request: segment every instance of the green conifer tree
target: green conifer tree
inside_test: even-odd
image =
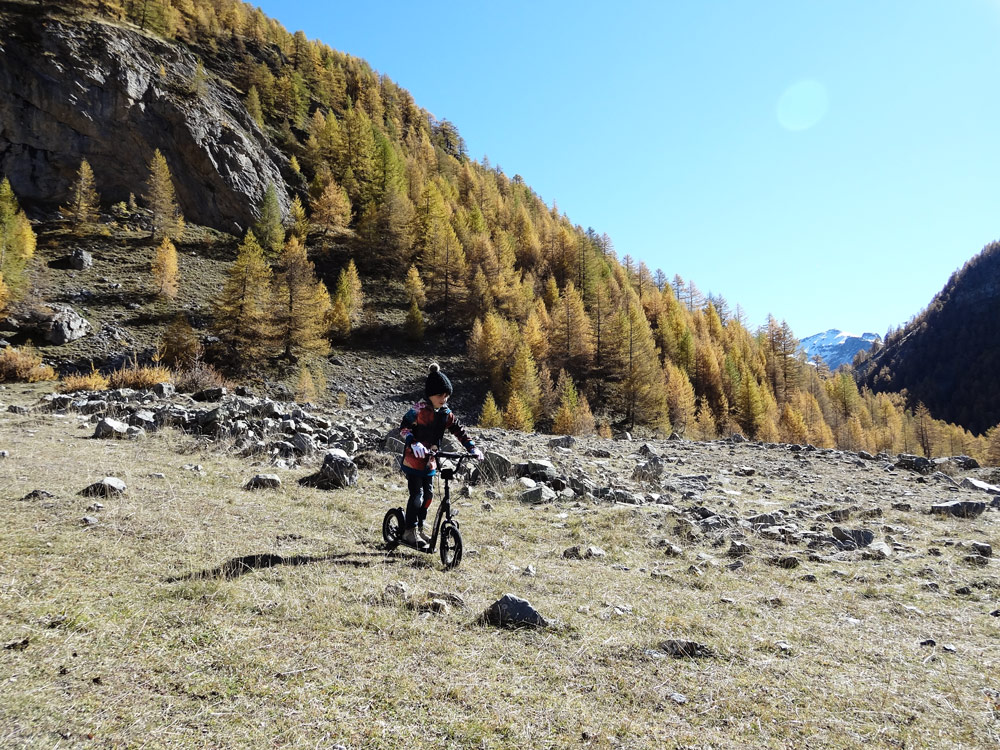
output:
[[[272,272],[264,257],[264,253],[252,232],[248,232],[238,251],[237,258],[231,267],[222,291],[213,303],[214,317],[213,327],[216,334],[234,349],[237,366],[244,367],[259,360],[271,349],[273,338],[271,287]]]

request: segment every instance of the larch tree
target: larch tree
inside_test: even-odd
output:
[[[269,259],[273,259],[283,252],[285,237],[285,232],[282,222],[281,209],[277,189],[273,183],[269,183],[258,207],[258,220],[254,223],[252,231]]]
[[[290,207],[290,212],[289,216],[290,222],[290,234],[298,238],[301,243],[306,244],[308,237],[309,227],[309,223],[305,209],[300,197],[297,194],[292,200]]]
[[[453,305],[461,303],[465,296],[467,270],[465,254],[460,242],[450,224],[438,221],[434,226],[430,246],[425,249],[424,266],[429,288],[429,296],[441,304],[446,318]]]
[[[673,430],[679,434],[684,435],[689,425],[693,423],[695,417],[696,401],[694,389],[685,372],[675,364],[669,360],[664,363],[664,373],[666,381],[666,393],[669,417]]]
[[[174,187],[168,163],[158,148],[154,153],[149,165],[149,173],[144,198],[152,214],[152,230],[151,237],[156,240],[167,238],[178,240],[184,231],[184,220],[175,198]]]
[[[256,85],[251,85],[247,95],[245,104],[247,111],[251,118],[259,127],[263,127],[264,123],[264,117],[259,93]]]
[[[75,180],[70,190],[69,203],[60,210],[70,221],[74,230],[78,235],[92,232],[98,223],[100,216],[100,199],[96,189],[94,175],[91,167],[85,158],[80,164]]]
[[[542,413],[541,392],[537,367],[530,348],[523,340],[515,351],[507,384],[509,394],[517,393],[527,408],[531,411],[533,419],[536,424]]]
[[[426,303],[426,289],[419,272],[415,265],[411,264],[407,272],[405,283],[406,294],[412,304],[416,304],[418,308],[422,308]]]
[[[503,424],[506,429],[515,430],[523,432],[532,432],[534,428],[533,420],[530,408],[523,402],[518,394],[514,393],[509,398],[503,414]]]
[[[312,204],[312,221],[323,230],[324,236],[342,229],[347,226],[350,221],[352,208],[347,192],[337,183],[331,180],[322,190],[319,196]]]
[[[352,258],[338,275],[335,290],[335,300],[341,301],[352,324],[358,321],[362,312],[365,300],[362,283],[356,266]]]
[[[568,282],[551,312],[550,341],[550,362],[554,368],[565,368],[576,373],[584,373],[594,353],[593,334],[591,322],[585,310],[583,301],[572,282]]]
[[[162,335],[158,349],[162,362],[171,367],[179,369],[190,369],[203,354],[203,349],[198,337],[186,316],[182,313],[177,315]]]
[[[626,307],[620,311],[617,323],[618,352],[616,357],[621,376],[621,397],[624,409],[624,419],[633,427],[638,424],[660,427],[669,431],[669,415],[667,405],[665,380],[652,332],[636,294],[630,290],[626,292]]]
[[[234,349],[238,364],[242,366],[258,360],[268,352],[272,345],[273,338],[271,290],[272,271],[264,257],[264,253],[252,232],[248,232],[238,251],[237,257],[230,269],[222,291],[213,303],[214,319],[213,327],[218,336]]]
[[[275,284],[273,321],[277,343],[282,350],[285,358],[295,360],[323,355],[329,352],[330,315],[332,307],[330,297],[325,285],[316,276],[313,264],[308,260],[305,246],[293,235],[286,245],[278,261]]]
[[[481,411],[478,424],[480,428],[490,428],[501,427],[503,424],[503,418],[501,413],[498,408],[492,392],[488,392]]]
[[[27,291],[28,283],[28,265],[35,252],[36,246],[36,237],[26,214],[21,210],[8,179],[4,178],[0,183],[0,298],[0,310],[4,309],[10,302],[20,299]]]
[[[170,299],[175,298],[178,292],[179,282],[178,255],[174,244],[169,238],[165,237],[155,251],[151,265],[154,291],[158,296]]]

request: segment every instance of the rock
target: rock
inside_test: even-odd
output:
[[[528,601],[511,594],[507,593],[484,611],[479,619],[482,624],[506,628],[531,627],[547,627],[548,623],[545,618],[534,609]]]
[[[582,555],[584,559],[600,558],[604,558],[608,555],[605,551],[598,547],[591,545],[584,551]]]
[[[729,549],[726,554],[730,557],[739,558],[747,556],[753,551],[750,545],[737,541],[732,541]]]
[[[557,496],[554,490],[543,484],[537,484],[536,486],[520,494],[519,500],[524,503],[536,505],[554,501]]]
[[[655,483],[659,481],[663,474],[665,465],[663,459],[657,456],[653,455],[646,461],[638,464],[633,471],[632,475],[632,479],[636,481]]]
[[[53,494],[41,489],[35,489],[19,499],[22,501],[29,501],[43,499],[49,499],[54,497]]]
[[[963,518],[975,518],[982,514],[986,508],[986,504],[981,502],[958,500],[945,503],[932,505],[930,511],[932,514],[945,515]]]
[[[175,386],[170,383],[161,383],[155,384],[151,390],[154,394],[160,398],[171,398],[176,392]]]
[[[990,494],[1000,494],[1000,486],[987,483],[970,477],[965,477],[959,485],[962,489],[968,489],[986,492]]]
[[[575,545],[563,551],[562,557],[568,559],[582,559],[582,549],[580,545]]]
[[[734,476],[745,477],[750,477],[756,475],[756,468],[749,466],[744,466],[737,468],[734,472]]]
[[[972,549],[979,555],[986,558],[992,557],[992,547],[989,543],[973,542],[971,544]]]
[[[317,487],[321,489],[338,489],[353,486],[357,483],[359,474],[358,467],[342,449],[331,449],[325,456],[320,471],[300,480],[300,484]]]
[[[572,448],[577,442],[576,438],[570,435],[566,435],[558,437],[549,440],[548,445],[553,448]]]
[[[695,658],[712,657],[715,655],[713,650],[706,645],[693,641],[674,639],[670,639],[663,642],[660,646],[661,650],[673,657],[678,658]]]
[[[211,403],[220,402],[228,394],[228,390],[224,387],[220,386],[201,390],[192,394],[192,399],[199,402]]]
[[[258,489],[277,489],[281,487],[281,478],[274,474],[258,474],[248,481],[243,488],[249,490]]]
[[[832,530],[832,534],[835,539],[841,542],[846,542],[858,548],[866,547],[874,541],[875,537],[874,532],[864,529],[846,529],[835,525]]]
[[[901,454],[897,457],[896,468],[907,469],[925,475],[932,473],[934,469],[934,463],[925,457],[906,454]]]
[[[878,541],[869,546],[862,555],[863,559],[879,561],[889,559],[892,555],[892,550],[886,542],[882,541]]]
[[[83,489],[79,494],[83,496],[96,497],[110,497],[124,494],[127,489],[126,484],[121,480],[115,477],[105,477],[105,478]]]
[[[86,336],[92,329],[90,323],[77,313],[69,305],[52,305],[52,312],[43,329],[46,341],[55,345],[62,345]]]
[[[974,567],[986,567],[989,563],[989,558],[976,554],[974,555],[968,555],[964,556],[963,561],[968,564]]]
[[[91,516],[85,516],[81,519],[81,523],[85,526],[94,526],[99,524],[99,520],[95,517]]]
[[[796,568],[800,565],[800,561],[797,557],[789,555],[784,556],[776,556],[769,559],[769,564],[786,569],[792,569]]]
[[[515,475],[515,466],[508,458],[494,451],[487,451],[482,466],[482,471],[484,476],[487,481],[505,481]]]
[[[81,248],[74,248],[70,256],[69,261],[69,266],[75,270],[83,270],[93,265],[93,257],[91,253]]]

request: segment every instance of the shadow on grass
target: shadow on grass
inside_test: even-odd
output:
[[[359,557],[380,558],[384,563],[386,555],[382,553],[333,553],[325,555],[294,555],[286,556],[272,553],[254,554],[233,558],[214,568],[183,575],[168,577],[164,582],[171,583],[183,581],[213,579],[233,579],[254,571],[279,566],[296,566],[327,562],[339,565],[360,568],[373,566],[375,560],[350,559]]]

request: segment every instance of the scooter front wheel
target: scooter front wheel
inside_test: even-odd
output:
[[[382,529],[383,540],[386,544],[388,549],[394,549],[400,542],[402,535],[404,523],[404,519],[403,512],[398,508],[393,508],[386,512],[383,520]]]
[[[463,545],[462,538],[458,528],[448,523],[441,530],[440,555],[442,563],[446,569],[452,569],[458,566],[462,559]]]

